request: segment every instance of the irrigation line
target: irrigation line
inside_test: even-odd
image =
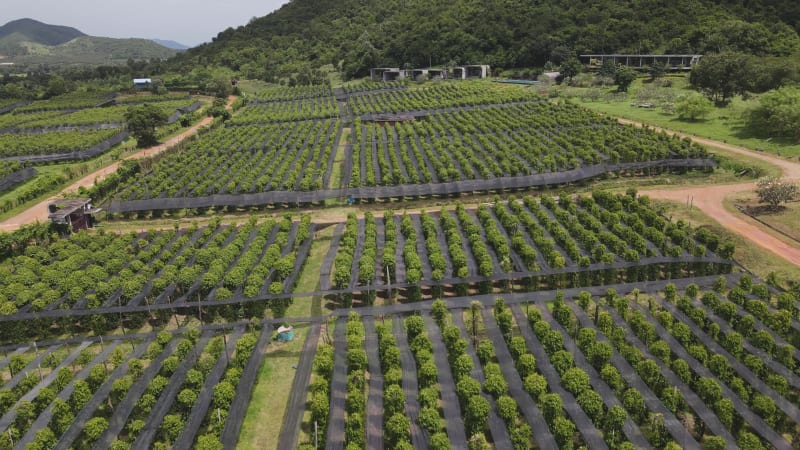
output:
[[[36,176],[38,171],[32,167],[26,167],[22,169],[9,174],[4,177],[0,180],[0,192],[8,190],[15,186],[24,182]]]

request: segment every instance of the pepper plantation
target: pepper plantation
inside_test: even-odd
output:
[[[800,333],[798,296],[757,279],[737,265],[734,243],[708,228],[673,219],[636,189],[593,189],[592,180],[709,173],[719,169],[713,155],[691,141],[624,125],[565,101],[544,99],[526,87],[467,81],[427,83],[352,83],[343,88],[269,86],[242,97],[229,121],[221,120],[189,142],[144,159],[126,163],[112,176],[83,191],[106,209],[109,226],[60,236],[41,223],[0,238],[0,449],[251,448],[263,422],[274,422],[268,448],[576,449],[654,449],[797,448],[800,443]],[[259,395],[281,390],[281,403]],[[297,333],[293,344],[284,332],[290,324]]]

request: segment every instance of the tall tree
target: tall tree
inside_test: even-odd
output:
[[[691,120],[696,120],[699,118],[704,118],[713,108],[713,103],[705,97],[696,93],[692,93],[679,100],[675,110],[679,117]]]
[[[798,185],[794,183],[778,178],[766,178],[758,181],[756,191],[759,197],[759,202],[768,204],[775,208],[782,203],[788,202],[796,197],[798,193]]]
[[[156,128],[166,123],[168,117],[166,112],[157,106],[148,103],[138,106],[133,106],[129,107],[125,114],[125,118],[128,129],[136,138],[139,146],[144,147],[157,143],[156,134]]]
[[[625,66],[618,66],[618,67],[614,75],[614,81],[617,85],[618,91],[622,92],[626,92],[630,86],[636,78],[636,72],[632,68]]]
[[[800,140],[800,87],[785,87],[763,94],[759,99],[759,105],[752,109],[748,117],[748,127],[762,135],[775,136],[786,136]]]
[[[690,75],[690,81],[693,87],[701,91],[716,103],[726,104],[732,97],[745,91],[751,79],[753,71],[751,67],[752,57],[738,53],[721,53],[704,56],[700,63],[694,67]]]

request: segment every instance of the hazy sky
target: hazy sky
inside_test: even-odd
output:
[[[192,46],[208,41],[226,28],[244,25],[253,17],[265,16],[289,0],[99,0],[3,0],[0,10],[0,25],[16,19],[29,18],[50,24],[72,26],[89,35],[122,38],[134,37],[168,39]]]

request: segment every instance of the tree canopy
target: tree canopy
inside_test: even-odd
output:
[[[766,178],[758,181],[756,191],[758,195],[760,203],[766,203],[774,207],[794,199],[798,193],[798,188],[797,184],[778,178]]]
[[[748,120],[748,124],[751,129],[770,136],[784,136],[800,140],[800,87],[790,86],[767,92],[759,98],[759,105],[751,111]]]
[[[156,128],[166,122],[168,117],[166,112],[154,104],[146,103],[142,105],[129,107],[125,114],[125,118],[128,129],[137,139],[139,147],[142,147],[156,143]]]
[[[714,107],[710,100],[699,94],[694,93],[685,96],[678,101],[675,110],[679,117],[692,120],[696,120],[700,118],[704,118],[708,113],[712,111]]]

